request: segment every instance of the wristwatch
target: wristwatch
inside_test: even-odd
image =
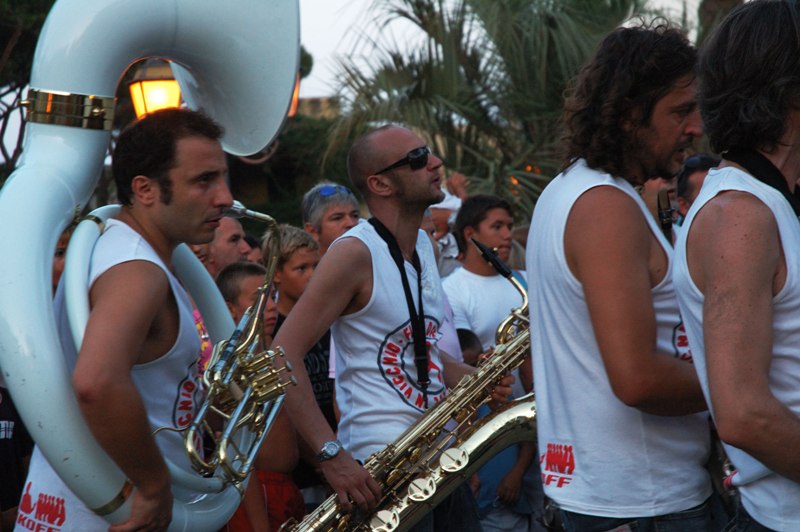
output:
[[[328,441],[323,443],[322,447],[317,457],[320,462],[329,460],[335,457],[342,449],[342,443],[338,440],[334,440],[332,441]]]

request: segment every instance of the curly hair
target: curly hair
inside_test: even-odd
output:
[[[709,39],[701,54],[699,70],[700,86],[698,100],[707,135],[714,150],[720,152],[733,148],[758,148],[769,152],[777,147],[786,130],[786,123],[789,112],[800,104],[800,8],[797,3],[783,0],[757,0],[738,7],[727,16]]]
[[[579,158],[585,158],[590,167],[601,169],[610,174],[624,177],[630,161],[639,150],[635,141],[638,128],[648,125],[656,103],[669,92],[674,83],[688,76],[694,76],[697,60],[697,51],[690,44],[683,33],[662,21],[653,26],[625,27],[614,30],[603,39],[593,57],[581,70],[566,92],[563,119],[563,137],[565,156],[565,168]]]

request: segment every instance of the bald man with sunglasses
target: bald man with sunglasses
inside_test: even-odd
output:
[[[365,511],[375,510],[380,501],[381,487],[361,465],[373,453],[382,450],[446,395],[446,390],[475,369],[457,362],[438,349],[438,328],[443,320],[443,294],[431,242],[419,228],[426,207],[441,201],[442,162],[419,136],[401,126],[384,126],[356,139],[348,155],[348,172],[353,185],[360,191],[373,218],[361,221],[333,243],[320,263],[311,282],[279,331],[274,343],[284,347],[300,384],[287,393],[286,405],[301,436],[314,449],[319,449],[320,469],[347,511],[354,505]],[[317,406],[302,362],[304,354],[331,325],[337,349],[336,397],[341,414],[337,439]],[[473,498],[464,485],[413,530],[480,530]],[[501,400],[510,394],[510,377],[496,388],[495,397]]]

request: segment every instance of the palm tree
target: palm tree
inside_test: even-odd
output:
[[[422,42],[406,51],[394,43],[362,40],[361,45],[369,53],[362,58],[340,61],[344,113],[331,132],[334,145],[373,125],[388,122],[402,122],[429,139],[450,170],[459,170],[469,176],[476,190],[498,194],[514,201],[521,216],[527,216],[542,187],[559,169],[557,142],[563,90],[589,56],[602,35],[643,10],[643,0],[378,0],[373,7],[382,30],[398,19],[412,23],[423,34]]]

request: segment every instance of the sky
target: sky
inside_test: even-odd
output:
[[[370,23],[373,16],[368,8],[373,4],[373,0],[299,0],[301,21],[301,42],[314,59],[314,64],[310,75],[301,82],[301,97],[319,97],[332,95],[336,68],[336,56],[346,56],[352,50],[357,36],[365,32],[375,36],[375,31],[369,31],[376,26]],[[651,0],[652,4],[672,10],[680,10],[685,2],[690,13],[694,13],[700,0]],[[394,37],[402,36],[405,29],[401,27],[393,32]]]

